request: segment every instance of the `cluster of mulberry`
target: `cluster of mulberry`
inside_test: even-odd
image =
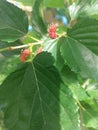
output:
[[[57,37],[56,30],[56,25],[55,24],[51,24],[49,28],[48,35],[49,33],[50,38],[55,39]],[[25,62],[30,55],[30,50],[29,49],[25,49],[25,51],[24,49],[20,56],[20,60],[21,62]],[[43,47],[39,47],[37,51],[37,54],[41,53],[43,51],[42,48]]]
[[[57,37],[56,32],[56,25],[55,24],[51,24],[49,28],[49,33],[48,31],[50,38],[55,39]]]

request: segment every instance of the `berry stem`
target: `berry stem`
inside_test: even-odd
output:
[[[28,35],[29,39],[30,37],[31,39],[36,41],[37,42],[41,41],[37,39],[36,38],[31,36],[32,35]]]
[[[32,53],[32,49],[33,45],[29,47],[30,51],[30,60],[32,63],[33,58]]]
[[[60,34],[57,33],[57,34],[59,38],[63,36],[65,36],[66,38],[67,34],[65,31],[64,33]]]

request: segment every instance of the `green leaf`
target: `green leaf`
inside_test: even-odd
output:
[[[67,5],[70,5],[75,1],[71,0],[65,0],[65,1]]]
[[[88,129],[91,130],[95,130],[97,129],[91,128]]]
[[[24,11],[23,11],[17,7],[11,4],[6,1],[2,0],[1,2],[0,0],[0,40],[10,42],[16,41],[18,39],[24,36],[25,35],[26,35],[28,28],[28,20],[27,16]]]
[[[3,110],[4,114],[4,118],[5,128],[8,130],[43,130],[73,130],[79,130],[78,112],[78,108],[76,103],[72,97],[72,95],[68,87],[63,84],[56,69],[54,68],[52,64],[50,66],[46,67],[44,63],[43,65],[41,61],[42,58],[43,62],[45,56],[43,56],[43,60],[41,54],[37,55],[40,57],[41,56],[41,59],[35,57],[33,63],[26,63],[24,64],[18,69],[10,75],[7,78],[1,86],[0,89],[0,108]],[[47,53],[47,59],[50,59],[51,55],[50,54],[48,55]],[[51,60],[49,61],[52,63]]]
[[[61,47],[61,51],[63,58],[68,65],[71,69],[73,71],[81,74],[81,76],[86,78],[89,77],[87,78],[92,78],[96,80],[98,79],[98,57],[87,48],[78,41],[72,38],[68,37],[67,38],[63,38],[61,42],[62,46]]]
[[[55,63],[56,69],[57,67],[60,72],[61,70],[62,69],[64,65],[64,61],[62,57],[60,52],[60,48],[59,39],[53,39],[55,40],[48,38],[46,38],[43,43],[43,50],[51,53],[55,60]]]
[[[97,43],[98,39],[98,20],[93,19],[89,18],[81,18],[83,19],[79,19],[75,25],[70,29],[68,31],[68,35],[76,40],[77,40],[81,43],[83,44],[91,50],[96,54],[98,55],[98,41]]]
[[[93,44],[97,44],[98,36],[98,20],[93,19],[89,18],[80,18],[82,19],[78,19],[77,23],[70,29],[68,31],[68,35],[73,38],[77,40],[86,45],[87,44],[92,44],[93,47]]]
[[[94,99],[98,100],[98,83],[92,83],[88,85],[87,90],[86,90],[89,95]]]
[[[98,14],[98,0],[88,0],[90,1],[86,0],[80,0],[78,3],[76,0],[76,2],[72,4],[69,8],[70,16],[72,20],[77,18],[80,17],[84,17],[88,16],[89,17],[93,15]]]
[[[17,65],[19,62],[19,56],[18,58],[15,56],[13,56],[9,58],[4,56],[0,54],[0,85],[1,85],[5,78],[13,71],[14,71],[17,66]]]
[[[41,35],[45,34],[47,31],[45,24],[42,17],[43,7],[43,0],[36,0],[33,7],[32,12],[32,21],[33,29],[38,33]]]
[[[73,94],[73,96],[77,102],[79,101],[83,101],[89,99],[89,96],[88,96],[86,91],[80,84],[77,78],[77,75],[73,72],[72,72],[68,66],[64,66],[61,73],[62,78],[65,84],[67,84],[71,90]]]
[[[54,59],[50,53],[50,55],[49,57],[49,53],[43,52],[39,54],[38,54],[36,58],[37,62],[38,63],[42,65],[42,66],[49,67],[53,65],[54,63]],[[42,60],[43,59],[45,60]]]
[[[84,103],[86,107],[85,110],[86,111],[82,111],[81,109],[81,113],[83,120],[84,123],[87,128],[91,128],[97,130],[98,128],[98,111],[94,110],[95,109],[90,106],[92,105],[88,105]],[[97,110],[98,110],[98,109],[97,108]]]
[[[37,40],[40,40],[41,37],[39,33],[38,35],[37,31],[36,33],[35,30],[33,30],[29,32],[28,33],[24,39],[22,41],[24,44],[31,43],[35,42],[35,38]]]
[[[21,2],[25,5],[33,6],[33,5],[35,1],[36,0],[16,0],[20,2]]]
[[[64,7],[64,0],[54,0],[56,1],[50,0],[44,0],[44,5],[47,7],[57,7],[61,8]]]
[[[4,49],[5,48],[15,46],[19,46],[21,43],[19,40],[18,41],[9,43],[7,42],[1,42],[0,40],[0,50]],[[13,51],[9,50],[3,51],[1,52],[4,56],[9,57],[15,55],[17,55],[21,53],[21,49],[16,49],[18,50],[11,50]]]

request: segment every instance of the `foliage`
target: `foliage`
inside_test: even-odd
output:
[[[26,12],[5,0],[1,0],[0,3],[0,70],[0,129],[5,130],[98,130],[98,63],[98,0],[76,0],[74,3],[73,0],[67,0],[63,1],[59,0],[37,0],[19,1],[26,5],[32,5],[32,10],[30,20],[29,20]],[[49,26],[46,22],[44,18],[44,10],[47,9],[56,8],[60,11],[59,15],[62,16],[61,12],[63,11],[63,18],[65,14],[69,22],[66,26],[62,24],[54,25],[51,30],[52,34],[55,26],[56,36],[52,40],[49,36]],[[30,54],[25,58],[24,62],[20,62],[20,57],[23,53],[22,49],[29,50]],[[32,22],[32,30],[28,32],[28,27]]]

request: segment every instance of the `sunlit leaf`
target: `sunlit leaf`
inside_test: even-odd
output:
[[[52,0],[44,0],[44,5],[48,7],[64,7],[64,0],[58,0],[54,1]]]
[[[81,115],[83,119],[83,121],[85,125],[88,129],[91,128],[97,130],[98,128],[98,122],[97,124],[98,120],[98,111],[93,108],[92,109],[92,105],[88,105],[84,103],[85,105],[85,110],[81,110]]]
[[[55,65],[58,69],[60,71],[64,65],[64,61],[62,57],[60,52],[60,48],[59,39],[53,39],[55,40],[48,38],[46,38],[43,43],[43,50],[51,53],[55,60]]]
[[[77,18],[80,17],[84,17],[88,16],[89,17],[93,15],[98,14],[98,0],[88,0],[90,1],[86,0],[79,0],[75,2],[69,7],[69,9],[70,15],[72,20]]]
[[[98,41],[97,43],[98,39],[98,20],[93,19],[89,18],[81,18],[83,19],[78,19],[77,23],[70,29],[68,31],[68,35],[76,40],[77,40],[81,43],[83,44],[92,51],[96,54],[98,55]]]
[[[16,1],[21,2],[25,5],[33,6],[33,5],[35,1],[36,0],[18,0]]]
[[[98,100],[98,83],[92,83],[88,85],[87,90],[88,94],[94,99]]]
[[[88,99],[89,99],[89,97],[86,91],[87,90],[83,88],[82,85],[81,86],[78,80],[77,75],[73,72],[71,70],[68,66],[64,66],[61,73],[62,78],[65,84],[67,84],[71,90],[73,94],[73,96],[77,102],[80,101],[84,101]]]
[[[64,59],[67,64],[68,64],[72,71],[79,73],[84,77],[87,77],[92,78],[97,80],[98,78],[98,57],[87,48],[78,41],[72,38],[68,38],[70,37],[66,38],[63,38],[61,42],[62,46],[61,47],[61,52]]]

